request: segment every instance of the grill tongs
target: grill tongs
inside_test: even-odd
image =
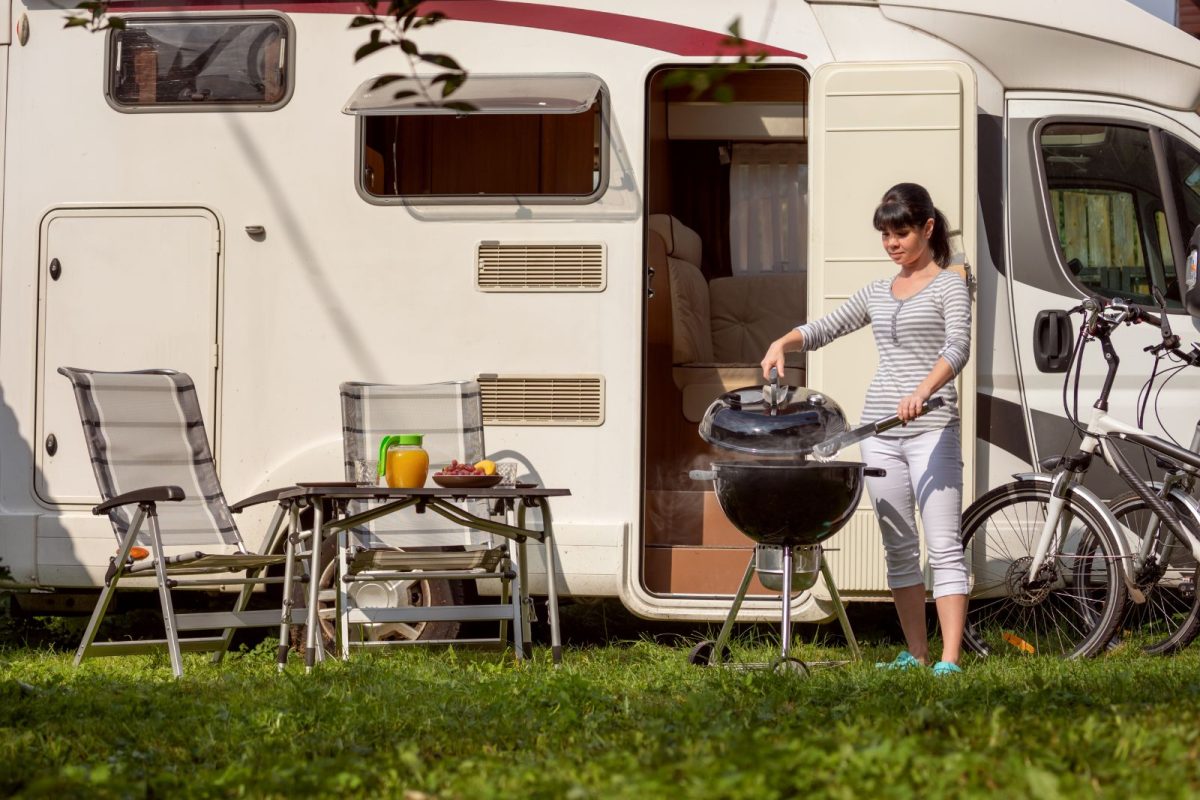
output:
[[[814,456],[820,460],[828,460],[836,456],[839,451],[866,439],[905,424],[897,414],[874,422],[866,423],[836,435],[814,446],[813,451]],[[925,402],[918,417],[944,406],[945,402],[944,398],[934,397]]]

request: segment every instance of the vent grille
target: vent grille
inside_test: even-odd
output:
[[[497,425],[563,425],[592,426],[601,425],[604,420],[604,385],[602,376],[508,376],[486,375],[477,377],[482,391],[483,423]]]
[[[606,285],[605,251],[604,244],[518,243],[480,242],[477,252],[477,287],[484,291],[603,291]]]

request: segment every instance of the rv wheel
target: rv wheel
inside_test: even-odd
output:
[[[442,580],[422,580],[416,581],[382,580],[351,583],[349,590],[353,604],[362,607],[396,607],[460,605],[464,602],[463,582]],[[458,636],[460,623],[456,621],[428,621],[412,623],[386,623],[350,626],[351,641],[421,641],[452,640]],[[336,597],[334,588],[336,541],[328,538],[322,545],[319,608],[320,630],[323,646],[327,653],[332,652],[335,644],[335,610]],[[292,647],[304,650],[307,625],[296,625],[291,628]],[[307,584],[297,583],[293,594],[297,605],[301,607],[307,604]]]

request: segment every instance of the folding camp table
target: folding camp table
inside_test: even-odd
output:
[[[571,495],[568,489],[525,487],[400,489],[339,483],[302,484],[281,494],[281,498],[311,504],[314,514],[313,529],[323,536],[338,534],[336,583],[339,645],[343,659],[348,655],[348,624],[427,620],[435,617],[459,620],[512,620],[514,648],[520,660],[530,656],[526,541],[530,539],[545,544],[548,594],[548,607],[553,661],[561,663],[561,642],[556,579],[557,565],[549,498]],[[370,609],[371,614],[347,607],[345,576],[355,555],[348,552],[346,531],[375,519],[410,508],[419,513],[434,512],[458,524],[505,538],[515,544],[512,555],[515,571],[510,609],[502,605],[412,609]],[[309,668],[324,657],[319,633],[320,541],[312,542],[305,664]],[[517,516],[515,525],[471,514],[452,501],[485,500],[495,512]],[[372,501],[376,504],[361,513],[348,514],[350,501]],[[541,529],[526,526],[528,508],[540,510]],[[404,577],[440,577],[437,572],[407,572]],[[327,508],[332,507],[332,519],[323,519]]]

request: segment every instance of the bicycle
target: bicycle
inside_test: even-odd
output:
[[[1191,643],[1200,632],[1200,597],[1196,594],[1200,580],[1200,561],[1189,542],[1180,542],[1137,494],[1130,492],[1111,501],[1110,508],[1120,523],[1140,537],[1135,556],[1135,581],[1146,596],[1146,604],[1130,604],[1121,627],[1130,631],[1130,637],[1142,642],[1143,651],[1150,654],[1164,655],[1176,652]],[[1159,458],[1157,466],[1165,471],[1164,480],[1150,483],[1159,497],[1165,500],[1176,514],[1200,537],[1200,503],[1194,496],[1198,472]],[[1200,367],[1200,347],[1195,347],[1181,367]],[[1188,449],[1200,454],[1200,420]]]
[[[1160,326],[1163,342],[1149,349],[1200,365],[1200,349],[1184,354],[1166,319],[1119,299],[1110,301],[1088,300],[1068,312],[1085,314],[1064,385],[1064,408],[1072,369],[1077,373],[1088,341],[1100,341],[1108,371],[1086,427],[1079,426],[1077,413],[1067,415],[1084,436],[1078,451],[1044,466],[1051,472],[1017,474],[1014,481],[987,492],[968,508],[963,518],[963,547],[972,561],[974,580],[963,643],[982,656],[1007,647],[1026,653],[1050,653],[1069,658],[1091,657],[1104,649],[1126,616],[1126,598],[1144,606],[1166,544],[1186,543],[1194,559],[1200,560],[1200,508],[1178,497],[1179,484],[1160,496],[1167,482],[1154,487],[1143,482],[1111,440],[1128,441],[1158,455],[1174,468],[1200,470],[1200,455],[1108,415],[1108,399],[1120,363],[1109,337],[1120,325],[1148,322]],[[1097,454],[1114,469],[1149,514],[1141,537],[1127,529],[1101,499],[1081,483]],[[1137,508],[1130,502],[1123,511],[1134,524]],[[1196,615],[1194,591],[1189,614]]]

